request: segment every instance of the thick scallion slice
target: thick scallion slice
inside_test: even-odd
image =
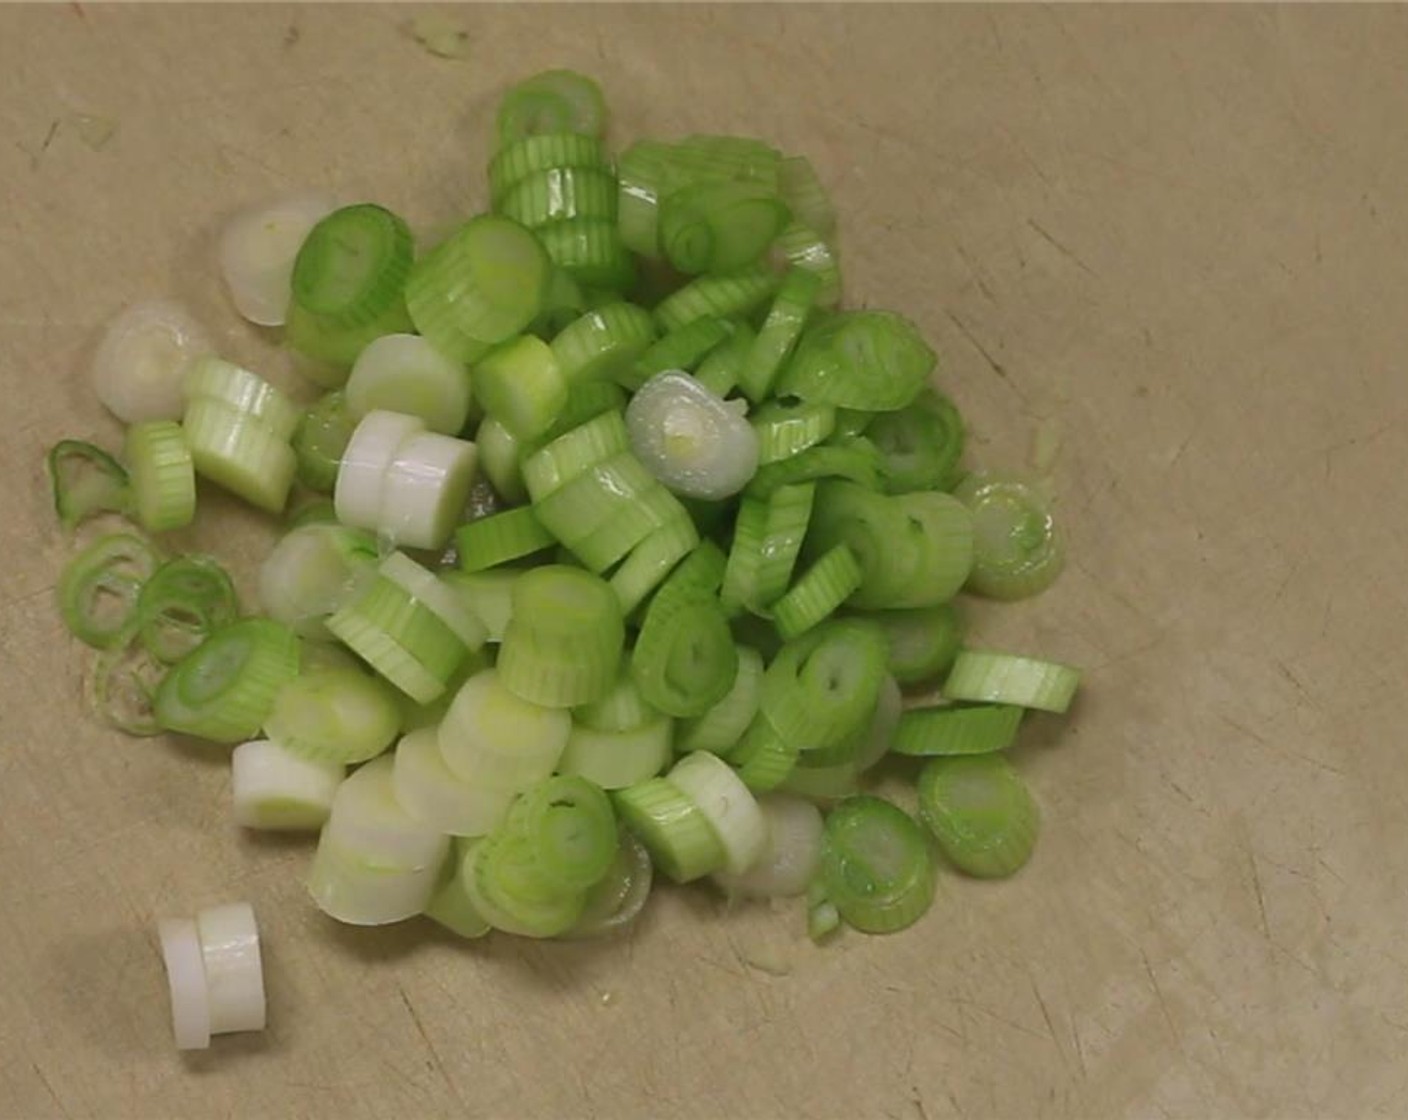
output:
[[[186,556],[167,561],[141,586],[136,605],[136,624],[142,644],[159,661],[168,664],[178,661],[200,645],[213,631],[235,620],[239,612],[234,586],[226,570],[214,560],[206,557]]]
[[[524,330],[538,316],[552,267],[546,253],[534,234],[512,220],[495,215],[482,215],[470,220],[414,265],[406,284],[406,305],[417,329],[450,360],[473,362],[494,345]]]
[[[389,334],[375,340],[362,351],[354,364],[345,387],[347,413],[355,422],[376,409],[417,416],[429,430],[448,436],[458,435],[464,428],[471,404],[471,380],[464,367],[443,355],[423,336],[409,334]]]
[[[866,426],[866,435],[883,457],[882,475],[886,491],[897,493],[933,489],[949,490],[958,479],[958,463],[965,445],[965,430],[962,418],[950,399],[933,389],[924,389],[913,403],[900,410],[879,414]]]
[[[766,184],[736,180],[696,182],[667,194],[660,205],[659,236],[664,255],[677,270],[686,274],[725,273],[741,268],[760,258],[790,218],[787,207]]]
[[[678,567],[650,602],[631,659],[631,672],[646,701],[663,713],[679,718],[701,717],[728,694],[736,677],[739,655],[715,592],[724,560],[715,547],[706,542]],[[707,569],[713,578],[699,582],[697,573]]]
[[[111,455],[92,444],[76,440],[63,440],[54,446],[47,457],[46,464],[52,487],[55,511],[64,529],[72,529],[91,516],[105,512],[123,514],[129,511],[133,501],[128,472]]]
[[[676,742],[677,750],[686,753],[703,749],[725,757],[739,743],[758,710],[764,666],[762,656],[749,646],[737,645],[738,666],[733,683],[726,695],[701,716],[680,725]]]
[[[836,308],[842,293],[842,276],[839,251],[836,244],[804,223],[794,221],[782,233],[774,244],[772,253],[790,268],[807,271],[815,275],[819,282],[814,299],[815,306],[826,309]]]
[[[766,500],[747,497],[741,503],[720,595],[726,610],[744,607],[761,612],[786,591],[812,515],[815,488],[810,484],[777,488]]]
[[[901,715],[891,748],[898,754],[924,756],[979,755],[1005,750],[1014,740],[1024,712],[1023,708],[1010,705],[982,704],[957,704],[949,706],[911,709]]]
[[[809,938],[817,945],[824,944],[840,930],[842,923],[840,915],[835,905],[826,896],[824,884],[818,878],[809,887],[807,892],[808,900],[807,930]]]
[[[261,326],[283,326],[292,296],[292,278],[296,257],[312,229],[336,207],[332,200],[318,192],[301,192],[253,207],[232,217],[222,231],[218,251],[218,261],[225,287],[237,312],[246,319]]]
[[[196,924],[209,1000],[211,1034],[264,1030],[266,1023],[266,1000],[257,926],[252,907],[245,901],[206,908],[197,914]]]
[[[133,533],[116,533],[99,538],[68,562],[59,579],[57,590],[61,614],[71,633],[85,643],[98,649],[109,649],[126,636],[137,618],[137,604],[141,587],[157,569],[160,562],[155,551],[147,541]]]
[[[174,1039],[179,1050],[207,1049],[210,1045],[211,1025],[209,993],[196,923],[190,919],[164,919],[157,925],[168,983],[172,1013]]]
[[[588,939],[607,935],[628,926],[641,912],[650,894],[653,877],[653,868],[649,852],[629,831],[621,829],[615,858],[607,873],[586,895],[582,912],[576,924],[562,936],[568,939]]]
[[[482,648],[486,639],[486,629],[473,611],[467,607],[460,595],[448,586],[435,574],[403,554],[393,552],[385,557],[378,570],[380,576],[399,587],[436,615],[470,651]]]
[[[868,933],[893,933],[914,923],[932,906],[935,890],[935,869],[923,831],[915,821],[896,806],[879,798],[863,795],[845,799],[826,818],[820,876],[827,896],[848,925]]]
[[[758,434],[760,465],[790,458],[828,438],[833,432],[836,422],[836,410],[830,406],[813,404],[795,399],[769,401],[749,414],[749,422]]]
[[[715,755],[701,751],[686,755],[670,771],[668,781],[696,805],[717,836],[724,854],[722,870],[735,874],[741,873],[753,865],[763,851],[767,838],[767,824],[754,796],[736,773]]]
[[[565,709],[544,707],[518,697],[503,684],[496,670],[487,670],[471,677],[458,691],[439,729],[440,750],[449,768],[469,783],[520,791],[549,776],[555,768],[571,731],[571,716]]]
[[[309,361],[300,364],[300,372],[324,389],[335,389],[344,384],[354,363],[363,350],[379,337],[412,331],[415,327],[403,300],[397,301],[372,322],[353,328],[336,328],[294,302],[290,305],[285,332],[285,343]]]
[[[805,894],[820,868],[824,824],[822,815],[814,805],[802,798],[784,793],[769,793],[758,798],[757,803],[765,821],[766,841],[754,862],[740,873],[718,871],[711,878],[730,896],[756,898],[793,897]]]
[[[124,454],[130,467],[131,497],[139,522],[147,531],[160,532],[181,527],[193,521],[196,505],[196,486],[192,457],[180,425],[172,421],[150,421],[130,426],[125,437]]]
[[[780,371],[797,344],[821,286],[821,281],[814,272],[795,268],[788,271],[782,282],[772,306],[748,353],[739,376],[739,388],[748,399],[756,403],[768,397]]]
[[[268,619],[241,619],[218,630],[172,668],[156,692],[155,715],[164,728],[217,742],[237,742],[252,738],[268,717],[283,686],[297,675],[299,666],[299,640],[290,628]]]
[[[307,886],[310,896],[321,911],[339,922],[357,926],[379,926],[405,920],[422,913],[434,894],[439,878],[439,866],[407,868],[382,864],[358,853],[349,851],[329,838],[326,828],[319,840],[308,875]]]
[[[548,889],[562,893],[581,892],[598,883],[609,871],[618,849],[618,831],[611,802],[602,789],[584,777],[560,774],[545,780],[517,797],[501,830],[506,836],[515,834],[527,842],[535,857],[536,875]]]
[[[520,936],[542,938],[559,936],[572,928],[580,918],[585,904],[586,891],[560,891],[544,883],[534,848],[527,838],[517,834],[500,832],[477,842],[465,852],[461,873],[466,892],[477,910],[494,928]]]
[[[909,320],[895,313],[876,311],[849,311],[835,314],[807,330],[777,384],[777,393],[844,407],[883,411],[899,409],[910,403],[933,373],[937,357]]]
[[[700,276],[662,301],[655,309],[654,315],[661,328],[667,332],[677,330],[704,316],[711,316],[723,319],[746,316],[762,305],[777,288],[778,279],[770,269],[757,264],[729,274]]]
[[[622,822],[648,850],[656,867],[675,882],[686,883],[702,877],[724,866],[726,856],[719,836],[699,806],[667,778],[653,778],[613,794],[613,803]]]
[[[463,572],[476,572],[529,556],[557,543],[555,537],[541,524],[531,508],[519,507],[474,520],[461,527],[455,535],[459,566]]]
[[[526,458],[521,467],[527,492],[533,502],[540,503],[591,467],[630,449],[629,436],[623,416],[619,411],[612,410],[603,413],[558,437]]]
[[[607,120],[606,105],[600,88],[594,80],[576,71],[559,69],[540,72],[516,84],[505,93],[498,110],[497,127],[499,144],[502,149],[529,137],[547,134],[576,133],[599,138],[605,131]]]
[[[424,549],[442,549],[462,519],[474,481],[477,464],[477,449],[473,443],[423,430],[412,434],[401,447],[385,472],[381,493],[381,508],[377,529],[399,545]]]
[[[949,668],[961,647],[963,632],[958,615],[951,602],[934,607],[911,610],[876,611],[865,615],[884,630],[889,650],[888,661],[889,672],[902,684],[912,684],[932,678]]]
[[[1080,682],[1081,671],[1066,665],[1022,656],[965,649],[958,653],[943,686],[943,693],[949,700],[1004,704],[1059,713],[1066,712]]]
[[[624,642],[624,622],[617,598],[604,580],[580,569],[550,564],[527,571],[514,585],[511,616],[504,634],[497,663],[501,685],[523,699],[547,707],[570,707],[590,703],[608,694],[615,680]]]
[[[729,321],[707,316],[665,335],[650,346],[643,354],[630,374],[621,378],[632,390],[637,390],[656,375],[670,371],[692,371],[713,351],[732,336],[735,328]]]
[[[984,472],[967,475],[953,493],[972,512],[974,539],[974,562],[966,587],[986,597],[1007,600],[1029,597],[1043,591],[1054,582],[1064,566],[1064,541],[1054,520],[1047,500],[1033,484],[1015,477]]]
[[[772,727],[765,716],[754,719],[740,741],[728,755],[728,761],[738,772],[740,778],[749,789],[756,793],[773,790],[788,779],[797,766],[801,753],[796,743],[782,739]]]
[[[449,588],[454,591],[485,627],[487,643],[500,643],[512,613],[512,588],[522,574],[522,569],[496,569],[478,572],[445,571],[440,578]]]
[[[306,759],[269,740],[253,740],[236,747],[231,757],[231,782],[234,819],[242,827],[259,830],[286,831],[313,831],[321,828],[326,821],[337,789],[345,777],[345,769],[341,764]]]
[[[609,172],[597,169],[555,167],[533,173],[521,179],[495,207],[498,211],[532,229],[551,222],[579,218],[602,219],[615,222],[617,214],[617,183]]]
[[[333,391],[322,396],[304,415],[293,441],[297,462],[297,479],[304,487],[322,494],[331,494],[334,489],[342,458],[356,427],[356,422],[349,411],[344,394],[340,391]]]
[[[298,634],[317,638],[326,636],[325,619],[356,597],[373,577],[378,556],[376,541],[368,534],[336,524],[314,523],[291,529],[266,556],[259,573],[259,598],[264,611],[271,617],[292,626]]]
[[[517,504],[527,501],[528,496],[524,481],[520,454],[522,446],[503,425],[491,417],[486,417],[478,428],[475,441],[478,449],[481,469],[496,493],[505,503]]]
[[[654,323],[649,312],[631,303],[615,302],[586,313],[563,329],[552,341],[552,350],[563,378],[570,384],[593,380],[613,380],[629,376],[634,365],[655,339]]]
[[[107,409],[125,423],[181,419],[185,401],[181,388],[194,363],[213,349],[205,329],[180,305],[164,299],[130,305],[109,323],[93,356],[92,378],[97,397]]]
[[[622,789],[656,776],[665,769],[671,759],[672,721],[664,716],[655,716],[648,722],[630,729],[598,730],[575,722],[557,768],[561,773],[582,776],[606,790]]]
[[[687,515],[669,521],[643,539],[619,566],[609,580],[625,614],[629,615],[666,579],[672,568],[698,545],[700,538],[693,523]]]
[[[625,414],[633,451],[657,479],[676,494],[708,500],[720,500],[741,491],[757,471],[759,438],[739,409],[722,400],[684,372],[670,370],[650,378],[633,397]]]
[[[1000,878],[1012,875],[1030,860],[1039,829],[1039,811],[1024,782],[1008,761],[999,754],[988,754],[932,759],[921,772],[918,788],[920,817],[934,834],[946,858],[964,873],[982,878]]]
[[[785,594],[776,600],[770,609],[780,636],[785,640],[796,638],[829,617],[860,586],[861,568],[848,548],[843,543],[830,550],[812,565]]]
[[[90,708],[106,724],[133,736],[146,737],[160,734],[162,729],[154,713],[154,696],[168,668],[151,655],[137,639],[136,630],[133,626],[119,636],[97,659],[88,678],[86,697]]]
[[[596,380],[575,383],[570,387],[566,402],[542,440],[547,443],[609,412],[624,412],[627,402],[627,395],[620,385],[612,382]]]
[[[322,838],[347,854],[376,866],[409,870],[430,870],[434,879],[448,851],[449,839],[444,833],[413,816],[397,798],[393,755],[383,755],[356,769],[338,788]]]
[[[327,669],[304,673],[283,687],[263,724],[270,738],[295,755],[314,761],[348,765],[372,759],[389,748],[400,728],[400,711],[394,694],[380,680],[357,670]]]
[[[493,200],[496,208],[520,182],[538,173],[558,169],[590,169],[604,172],[609,170],[610,162],[602,143],[597,137],[568,131],[528,135],[500,149],[490,162],[488,172]]]
[[[632,677],[628,666],[623,666],[610,690],[601,698],[589,704],[578,707],[573,713],[574,726],[583,727],[593,730],[612,732],[632,730],[642,727],[658,718],[661,714],[646,703]]]
[[[736,387],[749,351],[757,334],[746,322],[734,322],[731,336],[712,349],[693,372],[694,379],[720,397],[726,397]],[[695,324],[702,322],[732,322],[706,317],[671,333],[675,334],[692,329]]]
[[[837,225],[835,209],[810,160],[806,156],[795,155],[783,158],[778,168],[779,187],[783,200],[788,206],[794,218],[825,236],[833,234]]]
[[[206,355],[194,364],[183,385],[183,391],[188,405],[203,401],[215,402],[258,422],[277,439],[286,441],[292,437],[301,419],[299,410],[286,395],[257,374],[213,355]]]
[[[567,404],[569,387],[551,347],[536,336],[525,334],[505,342],[491,351],[476,363],[474,373],[477,395],[486,412],[500,423],[516,439],[523,442],[532,441],[547,432]]]
[[[334,501],[338,520],[353,528],[375,530],[380,528],[386,476],[399,452],[414,435],[424,430],[423,421],[418,417],[389,411],[378,410],[367,414],[357,425],[342,454],[334,491]]]
[[[292,298],[298,305],[336,329],[354,329],[375,321],[400,301],[413,258],[413,238],[404,220],[383,207],[368,202],[333,210],[314,226],[298,250],[291,277]]]
[[[605,292],[622,293],[632,286],[636,275],[634,261],[621,241],[615,221],[587,218],[576,218],[543,225],[536,232],[546,253],[555,266],[585,288],[600,289]]]
[[[286,438],[280,438],[258,418],[217,400],[199,399],[188,404],[182,427],[197,472],[262,509],[277,513],[283,509],[297,468],[297,459]]]
[[[883,633],[872,624],[856,619],[831,620],[783,646],[764,675],[760,711],[782,738],[805,752],[819,751],[846,742],[868,723],[885,677],[886,648]]]

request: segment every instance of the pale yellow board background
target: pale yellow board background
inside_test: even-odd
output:
[[[473,44],[466,62],[431,59],[399,30],[405,9],[106,9],[0,9],[0,540],[0,1117],[47,1117],[1014,1117],[1359,1117],[1408,1113],[1404,682],[1408,288],[1408,11],[1401,9],[480,8],[459,13]],[[218,216],[259,197],[309,183],[383,201],[428,228],[480,206],[491,105],[511,77],[557,64],[595,72],[608,88],[617,138],[705,129],[755,132],[811,154],[841,204],[850,298],[913,315],[943,355],[942,379],[972,419],[975,462],[1022,464],[1036,431],[1060,431],[1058,481],[1073,564],[1042,600],[978,613],[985,639],[1086,665],[1090,684],[1070,721],[1034,720],[1018,755],[1045,808],[1046,831],[1033,865],[1014,882],[985,886],[945,876],[943,899],[917,929],[815,952],[801,937],[798,911],[726,914],[704,891],[666,891],[624,944],[455,944],[424,929],[343,931],[317,915],[301,893],[306,847],[241,838],[227,822],[224,752],[121,740],[81,714],[83,651],[62,635],[51,590],[67,549],[45,507],[40,455],[59,436],[116,437],[82,380],[96,325],[138,294],[178,293],[208,320],[229,352],[291,385],[285,365],[226,309],[209,264]],[[237,896],[254,900],[266,933],[271,1028],[185,1062],[173,1052],[152,920]],[[196,540],[235,559],[244,584],[269,530],[255,515],[234,512]],[[98,152],[83,144],[73,113],[114,116],[119,132]]]

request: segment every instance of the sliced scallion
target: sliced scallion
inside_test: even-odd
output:
[[[63,440],[54,446],[47,457],[46,464],[52,488],[55,511],[62,526],[71,530],[88,518],[103,512],[123,514],[129,511],[133,501],[128,472],[111,455],[92,444],[76,440]]]
[[[820,875],[828,898],[848,925],[868,933],[891,933],[913,924],[932,906],[935,890],[935,869],[923,831],[914,820],[894,805],[874,796],[858,795],[841,802],[826,817]]]
[[[155,712],[163,728],[218,742],[232,743],[252,738],[268,717],[283,686],[297,675],[299,664],[299,640],[291,629],[269,619],[238,620],[216,631],[172,668],[157,690]]]
[[[137,619],[137,605],[141,587],[157,569],[160,562],[155,551],[147,541],[133,533],[115,533],[99,538],[68,562],[59,579],[57,590],[61,614],[71,633],[85,643],[98,649],[108,649],[125,637]]]
[[[137,597],[136,622],[141,642],[152,655],[165,664],[175,663],[200,645],[213,631],[234,621],[239,612],[235,590],[229,575],[220,564],[208,557],[184,556],[167,561],[143,584]]]
[[[897,754],[926,756],[976,755],[1005,750],[1014,740],[1024,712],[1020,706],[990,704],[957,704],[949,706],[910,709],[900,717],[892,748]]]
[[[1039,815],[1035,802],[1019,775],[1003,755],[990,753],[932,759],[921,772],[918,789],[920,817],[936,837],[945,857],[964,873],[982,878],[1000,878],[1012,875],[1029,861],[1039,830]]]
[[[1066,712],[1080,682],[1080,671],[1070,666],[1023,656],[965,649],[958,653],[943,686],[944,696],[951,700],[1011,705],[1059,713]]]
[[[1055,580],[1064,566],[1064,543],[1047,501],[1034,484],[1015,477],[978,471],[967,476],[955,489],[954,496],[972,512],[974,540],[974,563],[966,585],[969,590],[991,598],[1010,600],[1032,596],[1048,588]]]

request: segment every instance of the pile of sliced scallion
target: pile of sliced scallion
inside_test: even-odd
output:
[[[963,469],[964,421],[932,380],[937,359],[912,322],[892,311],[842,310],[835,212],[810,163],[751,137],[698,135],[607,152],[603,96],[590,78],[555,70],[526,79],[503,98],[489,180],[491,206],[420,254],[406,222],[382,206],[303,194],[254,208],[227,225],[218,259],[234,307],[251,322],[278,328],[325,394],[304,408],[254,373],[212,354],[206,331],[170,301],[131,307],[111,325],[94,361],[98,396],[128,426],[120,456],[66,439],[48,457],[57,513],[67,530],[102,512],[134,522],[83,547],[58,582],[63,618],[98,653],[91,692],[101,716],[132,735],[170,731],[233,745],[233,814],[245,828],[321,830],[308,885],[318,906],[338,920],[370,926],[424,914],[468,938],[496,929],[531,937],[589,937],[622,928],[645,906],[655,872],[681,883],[708,877],[730,894],[808,896],[809,931],[818,941],[841,925],[887,933],[915,923],[935,897],[935,851],[969,876],[1010,876],[1029,860],[1037,835],[1037,806],[1006,756],[1027,710],[1066,711],[1080,674],[1063,664],[969,648],[952,600],[961,591],[1010,600],[1041,592],[1062,568],[1062,542],[1042,491],[1018,477]],[[227,572],[209,556],[169,556],[156,538],[196,517],[197,475],[279,515],[296,489],[333,500],[301,503],[259,573],[260,614],[242,610]],[[918,819],[864,789],[869,771],[887,756],[917,757]]]

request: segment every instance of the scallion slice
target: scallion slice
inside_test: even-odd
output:
[[[885,643],[883,633],[874,625],[858,619],[840,619],[827,622],[783,646],[764,675],[760,710],[781,738],[805,752],[819,751],[847,741],[867,724],[885,678]]]
[[[634,392],[656,375],[669,371],[692,371],[712,352],[732,336],[735,328],[729,321],[707,316],[661,337],[644,352],[633,370],[621,380]]]
[[[277,513],[284,509],[297,467],[297,459],[286,438],[281,438],[254,414],[240,411],[220,400],[194,399],[186,409],[182,428],[197,472],[262,509]]]
[[[825,479],[846,479],[866,490],[878,489],[882,459],[868,439],[849,438],[808,448],[789,457],[761,466],[747,490],[750,497],[767,498],[780,487]]]
[[[615,220],[617,215],[617,184],[613,175],[601,169],[555,167],[531,173],[522,178],[502,199],[495,209],[532,230],[552,222],[581,218]]]
[[[182,387],[188,405],[203,401],[216,403],[256,421],[276,439],[285,441],[291,438],[301,418],[298,409],[284,393],[253,372],[212,355],[207,355],[196,362]]]
[[[686,883],[702,877],[722,867],[727,859],[719,836],[698,805],[667,778],[653,778],[612,794],[613,802],[621,821],[640,841],[649,852],[656,867],[675,882]]]
[[[618,829],[610,800],[600,787],[582,776],[560,774],[547,779],[519,795],[499,831],[506,835],[516,835],[527,843],[535,858],[536,875],[549,890],[566,894],[586,891],[608,874],[618,849]]]
[[[580,569],[553,564],[526,571],[512,588],[512,613],[506,628],[498,660],[499,678],[504,687],[523,699],[543,706],[557,708],[585,705],[606,696],[615,681],[624,642],[624,622],[617,598],[604,580]]]
[[[701,716],[680,725],[676,746],[683,754],[703,749],[726,757],[740,742],[757,712],[759,706],[764,665],[762,656],[753,648],[739,644],[737,648],[738,665],[733,683],[726,695]]]
[[[299,666],[299,640],[290,628],[269,619],[241,619],[216,631],[171,669],[156,692],[155,713],[163,728],[218,742],[237,742],[253,738],[271,712],[281,688],[297,675]]]
[[[523,477],[521,458],[522,445],[503,425],[491,417],[486,417],[478,428],[475,440],[483,473],[500,499],[509,504],[517,504],[527,501],[528,496]]]
[[[827,896],[848,925],[868,933],[891,933],[912,925],[932,906],[935,890],[935,869],[923,831],[914,820],[894,805],[874,796],[857,795],[839,803],[826,818],[820,876]]]
[[[137,606],[140,589],[156,570],[160,562],[155,551],[147,541],[133,533],[115,533],[99,538],[68,562],[59,579],[57,590],[61,614],[71,633],[85,643],[98,649],[109,649],[127,636],[137,618]]]
[[[697,182],[667,194],[660,205],[659,236],[664,255],[677,270],[686,274],[725,273],[742,268],[761,257],[788,220],[788,208],[767,184],[735,180]]]
[[[802,753],[796,743],[781,739],[766,717],[758,716],[752,722],[740,741],[728,755],[728,762],[737,769],[740,778],[752,792],[761,793],[775,789],[789,778],[796,768]]]
[[[1032,483],[1015,477],[978,471],[965,477],[953,494],[973,513],[974,563],[966,585],[969,590],[991,598],[1011,600],[1032,596],[1052,585],[1064,566],[1064,543],[1046,499]]]
[[[235,590],[229,575],[219,563],[208,557],[184,556],[168,561],[158,568],[141,587],[136,603],[136,624],[142,644],[155,658],[166,664],[174,663],[193,651],[214,631],[234,621],[239,612]]]
[[[475,364],[474,373],[477,395],[485,410],[519,441],[532,441],[547,432],[567,404],[569,387],[551,347],[536,336],[524,334],[497,346]]]
[[[130,426],[125,437],[124,454],[130,466],[131,496],[139,522],[147,531],[160,532],[181,527],[193,521],[196,505],[196,488],[193,460],[180,425],[172,421],[149,421]]]
[[[399,216],[376,204],[366,203],[336,209],[314,224],[298,251],[291,276],[292,299],[301,307],[336,329],[356,329],[375,321],[400,302],[412,261],[414,243],[409,228]]]
[[[878,414],[866,427],[866,435],[883,457],[882,474],[886,491],[896,493],[933,489],[950,490],[959,477],[958,463],[965,445],[965,430],[962,418],[952,400],[935,390],[925,388],[911,404],[897,411]]]
[[[467,894],[477,910],[494,928],[521,936],[539,938],[559,936],[572,928],[580,918],[585,905],[586,891],[557,891],[543,882],[536,853],[527,838],[515,833],[497,833],[477,842],[466,851],[461,873]]]
[[[888,644],[888,670],[901,684],[912,684],[935,677],[950,667],[962,643],[963,631],[958,615],[951,602],[934,607],[909,610],[878,611],[869,613],[865,616],[882,627]]]
[[[263,610],[275,619],[291,626],[302,636],[327,637],[325,620],[360,593],[374,576],[378,555],[376,541],[369,534],[337,524],[317,523],[295,527],[282,537],[265,559],[259,571],[259,597]]]
[[[616,854],[611,867],[603,878],[588,891],[581,914],[576,924],[562,936],[568,939],[586,939],[608,935],[627,926],[636,919],[648,899],[652,886],[653,868],[649,852],[629,831],[622,829]]]
[[[591,78],[572,70],[559,69],[540,72],[518,83],[505,93],[498,110],[497,125],[499,144],[501,148],[520,142],[525,138],[547,134],[576,133],[591,137],[600,137],[606,129],[607,111],[600,87]]]
[[[749,422],[758,434],[759,444],[759,461],[762,465],[790,458],[828,438],[833,432],[836,422],[836,410],[830,406],[813,404],[795,399],[769,401],[750,413]]]
[[[920,817],[934,834],[945,857],[961,871],[980,878],[1009,877],[1027,863],[1033,851],[1039,828],[1039,813],[1030,792],[1008,760],[998,753],[932,759],[921,772],[918,789]]]
[[[949,756],[985,754],[1005,750],[1014,740],[1024,712],[1020,706],[990,704],[957,704],[948,706],[910,709],[901,716],[895,735],[892,748],[897,754],[924,756]]]
[[[755,473],[759,457],[759,438],[740,412],[682,371],[667,371],[651,377],[634,396],[625,414],[633,451],[657,479],[675,494],[708,500],[720,500],[741,491]]]
[[[337,789],[345,777],[345,769],[341,764],[306,759],[269,740],[253,740],[236,747],[231,757],[231,783],[234,820],[242,827],[259,830],[286,831],[310,831],[320,829],[326,821]]]
[[[476,519],[462,526],[456,533],[456,546],[460,569],[469,574],[529,556],[557,543],[555,538],[541,523],[530,507],[520,507]]]
[[[822,815],[814,805],[802,798],[784,793],[769,793],[758,798],[757,803],[765,822],[766,840],[754,863],[739,874],[721,870],[713,875],[714,882],[730,896],[758,898],[793,897],[805,894],[820,868],[824,825]]]
[[[829,236],[835,232],[836,224],[835,209],[810,160],[806,156],[795,155],[783,158],[778,166],[779,186],[782,196],[796,220],[809,226],[822,235]]]
[[[782,596],[772,604],[771,613],[780,635],[785,641],[796,638],[832,615],[860,585],[861,571],[859,565],[847,547],[842,543],[826,553]]]
[[[630,303],[615,302],[586,313],[565,327],[552,341],[552,350],[563,378],[570,384],[593,380],[613,380],[629,376],[635,364],[655,339],[654,324],[649,312]]]
[[[394,754],[393,779],[396,800],[415,819],[426,827],[452,836],[471,837],[487,835],[503,821],[516,794],[513,788],[482,781],[470,782],[461,777],[448,766],[441,751],[438,727],[430,726],[411,731],[401,739]]]
[[[587,218],[574,218],[545,225],[536,230],[539,240],[552,263],[584,288],[599,289],[604,293],[623,293],[633,285],[636,274],[634,260],[623,245],[615,221]]]
[[[297,479],[304,487],[322,494],[332,494],[343,455],[357,425],[348,409],[345,396],[340,390],[326,393],[306,411],[294,436],[293,445],[297,460]]]
[[[92,378],[97,397],[106,408],[126,424],[151,420],[180,420],[184,408],[183,384],[194,363],[213,349],[206,331],[184,307],[166,299],[135,304],[125,309],[108,324],[92,360]]]
[[[1023,656],[965,649],[958,653],[943,686],[944,695],[950,700],[1002,704],[1062,713],[1068,708],[1080,681],[1081,671],[1070,666]]]
[[[625,614],[630,615],[665,580],[672,569],[699,544],[700,539],[693,522],[686,516],[671,520],[654,531],[635,546],[609,580]]]
[[[71,530],[88,518],[103,512],[123,514],[129,511],[133,501],[128,472],[111,455],[90,443],[77,440],[63,440],[54,446],[47,457],[46,464],[52,488],[55,511],[63,528]]]
[[[565,709],[545,707],[520,698],[505,686],[496,670],[487,670],[471,677],[458,691],[439,729],[439,745],[446,764],[466,782],[519,792],[546,778],[554,771],[571,731],[571,716]]]
[[[424,909],[424,916],[463,938],[474,939],[485,936],[492,928],[475,907],[464,885],[460,870],[469,841],[457,840],[454,845],[434,895]]]
[[[739,387],[747,398],[757,404],[768,396],[781,369],[796,346],[821,287],[821,279],[810,270],[791,268],[782,281],[771,309],[749,350],[739,375]]]
[[[154,712],[155,694],[168,668],[151,655],[137,638],[136,627],[131,627],[120,635],[97,659],[88,678],[86,696],[90,707],[103,722],[130,735],[144,737],[160,734],[162,730]]]
[[[937,357],[909,320],[895,313],[876,311],[849,311],[834,314],[807,331],[777,385],[777,393],[844,407],[881,411],[899,409],[911,402],[933,372]]]
[[[591,169],[602,171],[609,169],[610,162],[602,143],[598,137],[567,131],[527,135],[499,149],[491,161],[488,170],[492,197],[497,207],[518,184],[534,174],[555,169]]]
[[[702,751],[686,755],[670,771],[669,782],[696,805],[717,836],[724,854],[722,870],[738,875],[751,867],[763,851],[767,837],[767,824],[754,796],[735,771],[713,754]]]
[[[734,322],[731,335],[712,349],[699,363],[693,372],[694,379],[719,397],[727,397],[736,387],[749,351],[757,334],[746,322]],[[707,316],[668,334],[667,339],[682,332],[692,330],[697,323],[732,322]]]
[[[767,499],[745,498],[741,503],[720,596],[726,609],[733,610],[745,606],[754,611],[763,611],[786,591],[812,516],[815,488],[810,484],[777,488]]]
[[[654,777],[663,771],[671,760],[672,722],[668,717],[656,715],[643,725],[625,729],[599,730],[575,722],[558,765],[560,773],[580,776],[607,790],[622,789]]]
[[[225,287],[237,312],[246,319],[261,326],[281,326],[285,324],[292,295],[292,276],[296,257],[312,229],[336,207],[328,197],[316,192],[301,192],[247,209],[229,220],[221,234],[217,258]]]
[[[454,437],[464,429],[471,402],[471,381],[464,366],[444,356],[423,336],[408,334],[389,334],[376,339],[361,352],[353,366],[344,391],[347,413],[355,422],[374,410],[385,410],[419,417],[430,431]]]
[[[395,695],[380,680],[357,670],[325,669],[304,673],[283,687],[263,724],[270,738],[289,751],[311,761],[348,765],[374,758],[390,747],[400,728],[400,713]]]
[[[629,434],[622,413],[613,409],[601,414],[556,438],[523,461],[522,472],[527,492],[534,503],[540,503],[595,464],[606,461],[630,448]]]
[[[835,243],[804,223],[793,221],[779,236],[773,247],[773,254],[789,267],[810,272],[820,281],[813,301],[818,308],[833,309],[839,303],[842,292],[842,275],[839,250]]]
[[[777,288],[778,279],[771,270],[759,264],[729,274],[701,276],[670,295],[657,306],[654,313],[656,320],[665,332],[677,330],[704,316],[711,316],[723,319],[746,316],[762,305]]]

